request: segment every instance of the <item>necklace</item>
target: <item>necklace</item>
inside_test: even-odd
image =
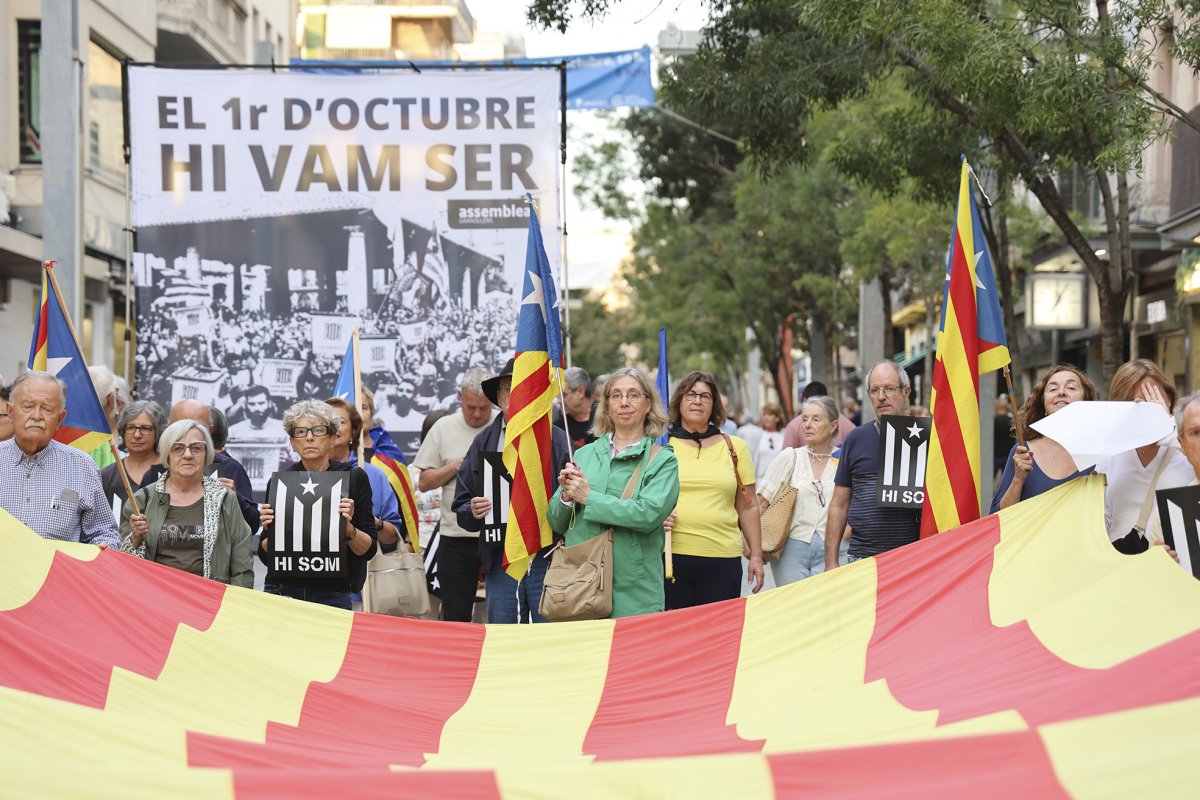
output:
[[[832,451],[824,453],[818,453],[809,449],[808,453],[811,460],[822,460],[827,459],[832,455]]]

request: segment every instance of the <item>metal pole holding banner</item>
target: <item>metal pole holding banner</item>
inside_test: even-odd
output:
[[[361,370],[359,346],[359,327],[356,323],[352,328],[353,377],[355,405],[361,407],[362,399],[362,391]],[[357,446],[357,457],[360,468],[365,465],[365,447],[361,434]]]
[[[85,369],[87,359],[83,352],[70,314],[65,307],[63,296],[53,269],[55,261],[47,260],[43,265],[48,277],[49,284],[55,294],[76,347],[84,361]],[[111,419],[105,413],[105,418],[108,425],[110,434],[109,445],[111,451],[116,460],[117,469],[133,509],[133,514],[141,514],[125,467],[115,444],[116,438],[115,432],[112,427]],[[103,402],[99,403],[103,412]]]
[[[560,160],[562,168],[562,183],[560,193],[560,219],[561,227],[560,248],[562,271],[563,300],[562,304],[565,360],[567,368],[572,366],[571,344],[573,336],[570,326],[570,310],[568,252],[568,236],[566,220],[568,171],[567,162],[567,63],[564,59],[559,65],[560,77]],[[564,427],[565,425],[565,406],[564,408]]]
[[[122,74],[123,157],[125,168],[124,180],[125,196],[125,238],[126,242],[125,263],[125,281],[123,373],[131,388],[135,385],[132,369],[132,278],[131,271],[133,247],[131,184],[131,156],[129,108],[129,87],[128,74],[129,58],[122,60],[121,70]]]

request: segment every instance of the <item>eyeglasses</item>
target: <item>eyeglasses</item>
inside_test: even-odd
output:
[[[314,437],[320,438],[329,434],[331,429],[327,426],[320,425],[309,427],[295,427],[290,434],[290,438],[301,439],[305,438],[310,434]]]
[[[207,448],[204,442],[199,442],[185,443],[179,442],[172,445],[170,449],[170,453],[177,456],[182,455],[186,452],[190,452],[193,455],[200,455],[205,453]]]
[[[820,507],[825,508],[825,499],[823,495],[823,486],[821,482],[814,479],[812,482]]]
[[[139,425],[127,425],[125,429],[125,434],[127,435],[135,433],[143,435],[147,435],[152,434],[155,430],[155,426]]]
[[[689,391],[682,396],[687,402],[695,402],[708,403],[713,400],[713,395],[706,392],[701,392]]]
[[[876,387],[869,389],[868,394],[872,397],[892,396],[897,394],[900,392],[901,386],[892,386]]]
[[[617,392],[609,393],[608,398],[609,402],[618,403],[625,401],[631,403],[636,403],[647,396],[644,393],[632,391],[624,394]]]

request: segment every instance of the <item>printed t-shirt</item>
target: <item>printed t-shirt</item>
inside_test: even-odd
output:
[[[740,557],[742,553],[742,539],[735,503],[737,487],[730,453],[724,441],[718,437],[716,443],[707,447],[693,448],[687,441],[671,437],[671,442],[678,461],[680,490],[676,520],[672,533],[672,551],[679,554],[721,558]],[[755,484],[754,466],[746,441],[732,435],[731,440],[738,458],[738,467],[741,483],[748,486]]]
[[[849,555],[861,558],[873,556],[916,541],[919,536],[921,510],[880,507],[877,502],[879,431],[877,425],[872,422],[851,431],[841,449],[840,459],[834,481],[837,486],[850,488],[852,493],[847,518],[853,532],[849,547]]]
[[[203,496],[194,503],[187,506],[170,505],[159,535],[155,561],[158,563],[203,577]]]
[[[430,430],[413,461],[413,465],[419,469],[440,468],[465,456],[475,438],[494,417],[494,410],[487,423],[479,428],[470,427],[460,411],[439,419]],[[478,538],[478,533],[463,530],[457,523],[454,514],[448,513],[441,516],[441,536],[467,538]],[[452,509],[457,477],[453,474],[442,488],[441,509]]]

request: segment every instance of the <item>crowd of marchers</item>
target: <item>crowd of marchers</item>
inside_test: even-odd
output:
[[[123,455],[120,462],[54,440],[65,416],[67,385],[48,372],[26,371],[0,390],[0,506],[45,539],[96,544],[230,585],[253,587],[255,556],[265,565],[265,592],[353,610],[375,554],[436,544],[439,599],[429,617],[448,621],[542,622],[539,606],[550,551],[612,531],[612,617],[709,604],[761,589],[768,569],[780,586],[912,543],[919,537],[921,510],[881,506],[877,500],[880,416],[928,413],[911,405],[908,373],[889,360],[868,370],[863,388],[877,419],[864,425],[855,402],[840,407],[820,382],[808,384],[792,421],[776,404],[765,405],[757,421],[738,426],[715,375],[695,371],[678,381],[665,404],[647,373],[626,366],[594,380],[581,368],[568,368],[553,413],[547,521],[556,541],[532,558],[523,579],[513,579],[505,569],[503,536],[494,535],[507,518],[485,480],[506,440],[514,366],[511,360],[497,372],[474,367],[461,374],[454,407],[433,412],[423,422],[420,447],[411,460],[419,511],[416,530],[408,530],[396,491],[382,470],[357,456],[374,419],[373,395],[365,388],[358,407],[338,398],[300,400],[283,412],[281,422],[295,457],[288,470],[349,472],[349,490],[336,509],[349,568],[339,575],[279,576],[269,567],[276,512],[254,496],[245,469],[223,449],[229,428],[220,409],[185,399],[167,409],[150,399],[129,400],[102,367],[91,373]],[[1108,400],[1157,403],[1173,415],[1176,430],[1168,437],[1103,459],[1093,470],[1106,474],[1105,517],[1109,539],[1118,551],[1132,555],[1164,544],[1154,491],[1200,483],[1200,391],[1181,397],[1155,362],[1139,358],[1119,367],[1108,389]],[[1065,363],[1045,371],[1015,415],[1002,397],[996,405],[996,488],[990,511],[1007,508],[1084,474],[1063,446],[1032,428],[1033,424],[1072,403],[1100,399],[1086,373]],[[795,495],[785,541],[764,557],[761,515],[787,486]]]

